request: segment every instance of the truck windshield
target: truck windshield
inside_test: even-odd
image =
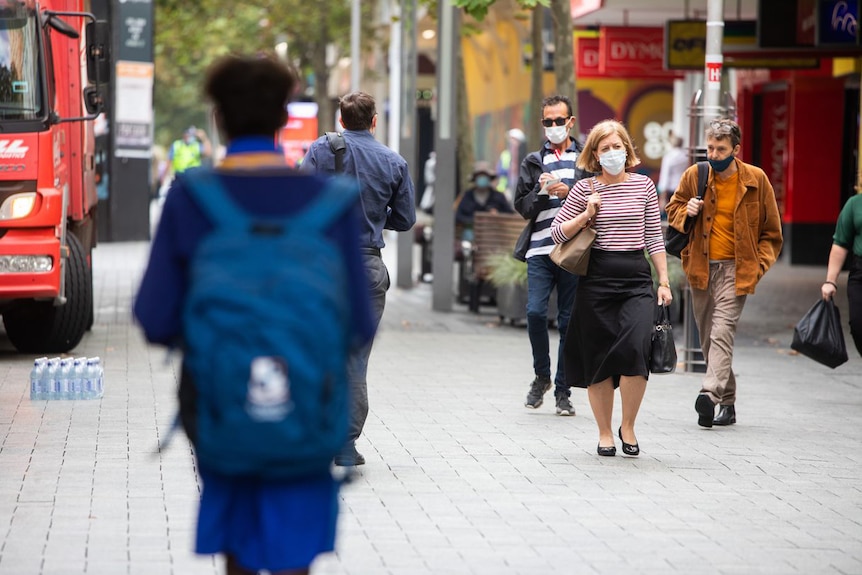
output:
[[[21,3],[14,0],[0,1],[0,120],[32,120],[42,118],[42,91],[40,83],[38,50],[39,50],[38,36],[39,32],[35,11],[26,9]]]

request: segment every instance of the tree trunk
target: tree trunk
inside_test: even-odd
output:
[[[566,96],[571,100],[573,108],[572,112],[576,119],[574,128],[575,136],[579,137],[579,124],[577,120],[578,112],[574,73],[573,42],[573,26],[571,14],[571,8],[569,0],[551,0],[551,12],[554,25],[555,48],[554,63],[557,93]]]
[[[542,114],[541,103],[543,99],[543,55],[544,49],[542,37],[542,27],[544,15],[544,7],[538,3],[532,11],[531,41],[532,47],[531,76],[531,88],[529,114],[525,121],[528,149],[530,151],[538,150],[542,143],[543,137],[540,121]]]
[[[454,60],[456,64],[457,84],[457,110],[458,118],[457,141],[457,172],[458,176],[456,184],[455,197],[460,193],[462,185],[468,181],[472,172],[474,160],[473,127],[469,113],[466,82],[466,77],[461,55],[461,43],[460,38],[455,42],[454,53]]]

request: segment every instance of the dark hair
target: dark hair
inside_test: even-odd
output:
[[[741,131],[739,126],[736,122],[729,118],[717,118],[709,123],[705,131],[705,135],[707,139],[712,138],[719,140],[726,139],[730,140],[732,149],[741,142]]]
[[[221,126],[228,140],[243,136],[272,136],[287,122],[287,104],[296,83],[296,75],[286,65],[272,57],[229,55],[219,59],[209,67],[204,85],[204,92],[217,108]]]
[[[556,105],[562,103],[566,104],[567,110],[567,114],[570,118],[573,114],[573,108],[571,100],[567,97],[562,95],[554,95],[547,97],[543,100],[541,105],[540,114],[543,114],[546,107]]]
[[[344,124],[345,129],[350,130],[367,130],[371,128],[373,118],[376,114],[375,102],[372,96],[363,92],[353,92],[342,97],[339,103],[341,114],[341,118]]]

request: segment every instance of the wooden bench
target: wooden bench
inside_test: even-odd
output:
[[[480,295],[488,289],[489,277],[492,270],[492,261],[494,256],[501,253],[511,255],[517,240],[527,223],[520,215],[480,212],[475,214],[473,230],[474,236],[471,257],[471,263],[469,309],[474,312],[478,311],[480,303]]]

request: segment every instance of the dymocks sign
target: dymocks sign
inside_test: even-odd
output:
[[[682,73],[664,69],[664,28],[630,27],[602,27],[600,31],[599,46],[599,72],[604,77],[650,78],[682,78]]]

